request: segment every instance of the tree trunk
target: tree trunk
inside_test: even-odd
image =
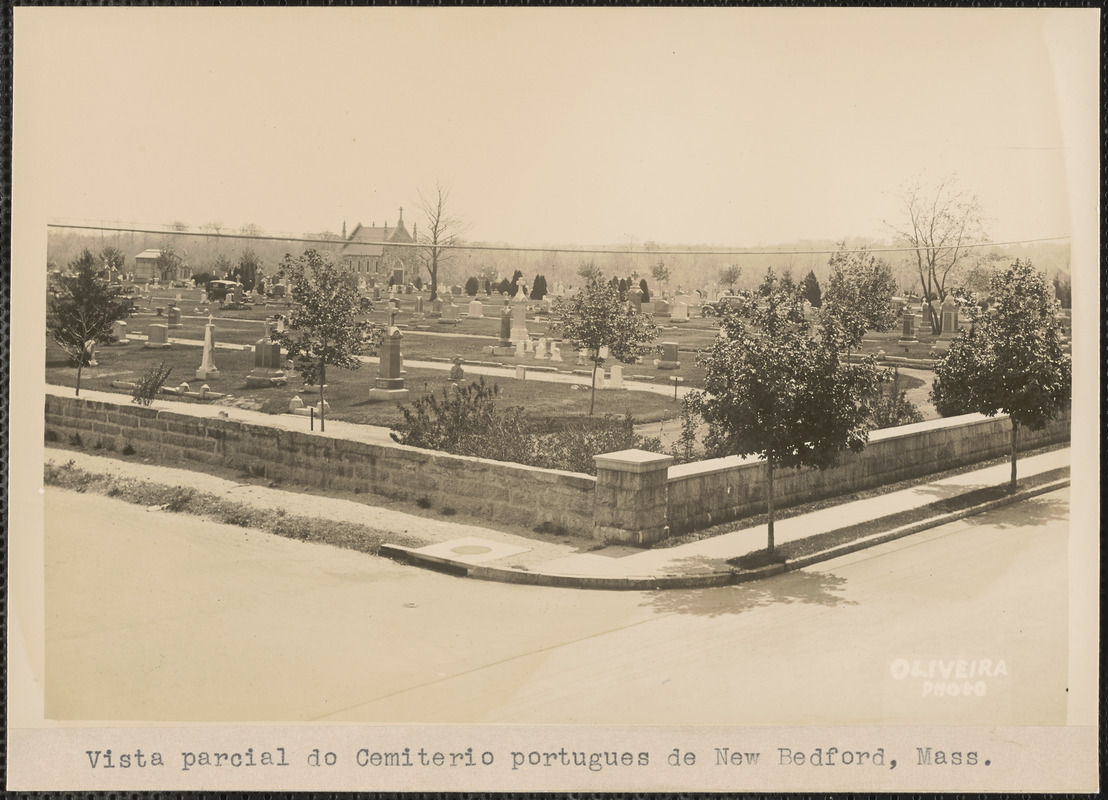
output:
[[[319,408],[320,414],[320,433],[324,432],[325,428],[324,413],[324,385],[326,378],[326,368],[325,364],[321,364],[320,373],[319,394],[320,392],[320,404]]]
[[[773,463],[771,459],[767,457],[767,472],[768,480],[767,501],[768,523],[768,536],[767,553],[772,557],[774,553],[775,544],[774,537],[774,472]]]
[[[83,351],[78,360],[76,379],[76,391],[75,396],[79,397],[84,357]]]
[[[1017,423],[1015,419],[1011,417],[1011,475],[1009,488],[1010,492],[1015,492],[1017,485]]]
[[[594,366],[592,374],[592,379],[590,401],[589,416],[593,416],[595,401],[596,375],[598,365],[598,361],[594,359]]]

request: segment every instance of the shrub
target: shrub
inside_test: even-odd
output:
[[[79,433],[76,432],[70,435],[69,440],[70,445],[79,448],[84,446],[83,441]]]
[[[122,454],[127,456],[134,455],[136,451],[130,444],[125,444],[121,451]]]
[[[59,437],[57,432],[50,429],[45,429],[44,434],[44,438],[45,442],[50,443],[55,443],[59,441]]]
[[[448,506],[442,508],[441,513],[445,516],[454,516],[457,512],[455,508]]]
[[[622,418],[609,414],[601,418],[590,426],[581,425],[544,437],[540,450],[541,456],[531,465],[596,475],[594,456],[603,453],[635,448],[658,452],[662,449],[658,439],[646,439],[634,433],[632,416],[628,413]]]
[[[870,429],[882,429],[915,423],[923,420],[923,415],[915,404],[906,398],[906,389],[900,389],[900,379],[898,369],[894,368],[891,379],[887,388],[880,388],[872,403],[869,424]]]
[[[425,496],[421,496],[416,500],[416,504],[419,508],[424,509],[429,509],[432,503],[429,497]]]
[[[168,367],[162,362],[145,373],[136,384],[132,392],[132,402],[145,406],[150,406],[171,372],[173,367]]]
[[[465,284],[464,290],[466,295],[473,297],[477,294],[479,287],[478,279],[475,277],[469,277]]]

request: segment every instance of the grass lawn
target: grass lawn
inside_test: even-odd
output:
[[[130,390],[112,388],[112,381],[135,381],[159,362],[173,367],[166,385],[173,386],[186,381],[195,391],[201,383],[207,383],[213,391],[228,394],[214,405],[234,405],[276,414],[285,412],[292,397],[298,394],[308,403],[316,402],[319,390],[301,391],[301,382],[293,377],[286,387],[258,389],[245,386],[245,377],[255,365],[252,351],[218,349],[214,357],[221,377],[203,382],[193,377],[201,362],[201,347],[179,345],[163,350],[146,349],[138,342],[123,346],[102,347],[97,350],[98,366],[82,370],[82,389],[120,393],[121,397],[130,398]],[[510,378],[485,378],[500,387],[503,406],[523,406],[541,430],[553,431],[587,420],[589,387],[575,388],[571,385]],[[378,372],[375,365],[368,364],[356,371],[329,369],[325,396],[331,409],[330,418],[363,424],[391,426],[403,418],[395,402],[368,402],[368,393]],[[680,415],[680,404],[668,396],[624,390],[597,390],[595,416],[631,413],[636,422],[655,422]],[[451,382],[446,370],[411,368],[405,376],[411,401],[432,392],[440,395]],[[67,363],[63,353],[51,343],[47,347],[46,379],[49,384],[75,386],[76,370]],[[201,402],[164,395],[164,399],[180,402]],[[477,376],[469,375],[465,380],[475,380]]]

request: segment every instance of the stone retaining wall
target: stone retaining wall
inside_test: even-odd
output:
[[[593,534],[593,498],[596,480],[591,476],[452,455],[403,446],[349,441],[318,433],[297,432],[215,417],[197,417],[164,410],[47,394],[45,427],[65,439],[77,432],[88,447],[99,444],[121,450],[128,444],[139,454],[156,454],[161,459],[219,465],[295,484],[364,492],[411,501],[426,497],[437,511],[448,508],[486,520],[534,527],[546,521],[578,534]]]
[[[775,471],[775,506],[782,507],[830,496],[845,494],[1004,456],[1010,452],[1010,420],[1005,416],[990,418],[974,414],[925,422],[872,432],[868,446],[860,454],[843,453],[839,466],[823,471],[812,469]],[[667,514],[671,536],[765,511],[766,471],[764,461],[732,457],[669,467]],[[1070,440],[1070,422],[1068,414],[1038,432],[1019,429],[1018,444],[1020,451]]]
[[[89,447],[98,443],[120,450],[126,445],[164,459],[215,464],[297,484],[364,492],[411,501],[426,497],[437,511],[446,508],[491,521],[534,527],[545,522],[600,539],[645,545],[667,537],[765,511],[765,467],[761,460],[719,459],[672,467],[670,457],[630,450],[597,456],[598,477],[439,453],[400,445],[350,441],[318,433],[292,431],[215,417],[197,417],[168,410],[46,395],[46,428],[65,439],[77,432]],[[840,495],[984,461],[1010,452],[1009,418],[968,415],[874,432],[866,449],[860,454],[844,453],[839,466],[826,471],[782,469],[775,474],[776,504],[783,507],[829,496]],[[1021,451],[1070,439],[1068,414],[1039,432],[1021,430],[1018,441]]]

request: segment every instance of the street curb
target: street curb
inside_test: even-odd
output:
[[[617,591],[642,591],[711,588],[744,583],[778,575],[902,538],[922,531],[1070,486],[1070,479],[1066,477],[953,512],[942,514],[805,556],[752,570],[729,569],[725,571],[688,575],[620,576],[599,576],[543,573],[511,568],[467,563],[444,557],[416,552],[416,548],[383,543],[378,554],[398,562],[458,577],[530,586]]]

